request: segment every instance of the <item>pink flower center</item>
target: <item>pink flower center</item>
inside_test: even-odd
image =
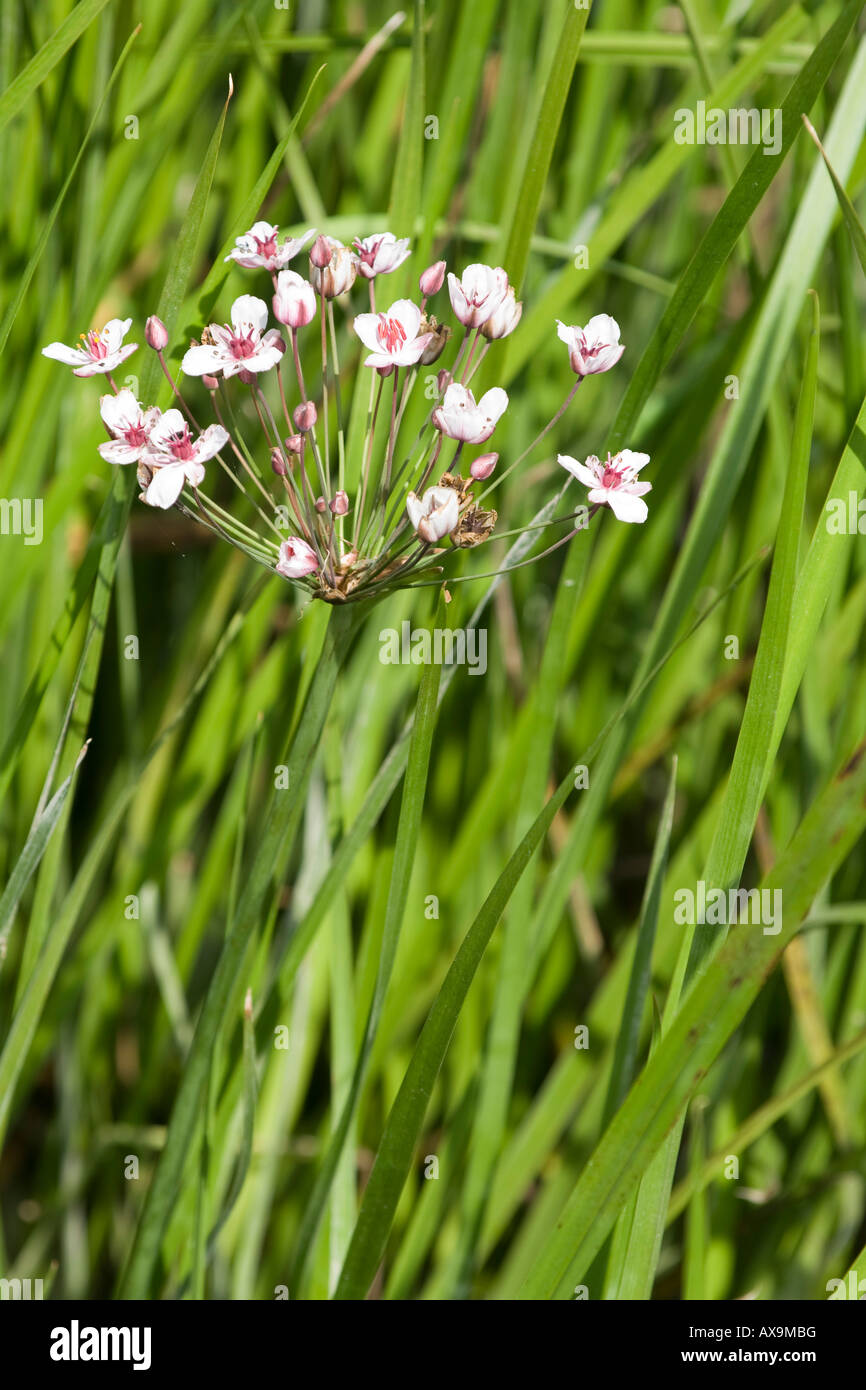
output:
[[[237,360],[247,360],[255,354],[257,345],[254,331],[250,326],[246,333],[236,334],[229,329],[230,336],[228,345],[231,355]]]
[[[621,486],[623,480],[622,469],[616,467],[609,454],[608,458],[601,477],[601,486],[610,489],[615,489]]]
[[[169,450],[177,460],[186,462],[194,458],[194,450],[188,427],[184,426],[183,431],[178,432],[168,438],[166,442]]]
[[[385,314],[380,314],[377,334],[379,342],[387,352],[392,353],[399,350],[406,341],[406,333],[401,323],[395,319],[389,319]]]
[[[94,360],[104,360],[108,355],[108,347],[99,334],[92,330],[86,334],[82,334],[82,340],[84,344],[84,348]]]
[[[123,436],[127,444],[133,447],[141,447],[147,442],[147,432],[140,417],[138,422],[128,427],[125,431]]]
[[[259,254],[264,257],[270,259],[276,256],[277,252],[276,228],[274,232],[268,239],[263,241],[258,238],[254,238],[256,242]]]

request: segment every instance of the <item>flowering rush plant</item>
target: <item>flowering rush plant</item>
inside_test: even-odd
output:
[[[447,264],[439,260],[419,276],[420,303],[404,297],[377,309],[377,280],[397,270],[410,254],[410,242],[386,232],[354,241],[352,248],[314,231],[280,241],[277,227],[261,220],[237,241],[227,260],[271,279],[270,303],[251,293],[234,299],[227,323],[210,323],[182,355],[182,377],[199,379],[209,398],[213,420],[200,424],[201,405],[188,403],[189,386],[174,379],[164,356],[169,332],[155,315],[146,320],[145,336],[172,388],[177,404],[166,410],[139,402],[128,387],[119,388],[112,375],[138,346],[124,341],[133,321],[115,319],[74,347],[54,342],[42,350],[81,377],[101,375],[112,390],[99,399],[107,437],[98,450],[109,464],[136,466],[141,502],[160,509],[176,507],[309,595],[331,603],[344,603],[438,580],[446,573],[449,550],[474,548],[493,536],[498,514],[481,503],[531,453],[566,411],[585,377],[611,370],[624,352],[618,325],[608,314],[595,315],[585,327],[558,325],[575,379],[563,404],[522,455],[496,474],[500,455],[487,447],[509,404],[505,389],[493,386],[477,399],[471,385],[491,345],[517,329],[523,309],[503,269],[475,263],[446,280],[452,313],[463,331],[451,365],[433,377],[433,404],[419,433],[407,440],[401,427],[419,375],[448,350],[453,328],[438,321],[427,305],[445,286]],[[568,531],[533,560],[570,541],[599,507],[608,507],[621,522],[644,522],[649,483],[637,478],[649,455],[624,450],[612,458],[557,456],[566,473],[588,488],[587,503],[548,524],[570,524]],[[345,302],[356,283],[366,282],[370,308],[351,318],[370,380],[366,427],[356,458],[348,458],[333,303]],[[210,468],[224,471],[247,501],[231,512],[205,486]],[[300,346],[307,331],[321,341],[321,371],[314,386],[304,376]],[[310,243],[308,279],[289,266]],[[257,443],[247,440],[241,414],[261,431]],[[245,411],[238,410],[237,392],[248,399]]]

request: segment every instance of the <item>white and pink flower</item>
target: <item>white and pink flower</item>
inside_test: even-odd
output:
[[[279,362],[285,349],[283,339],[276,329],[266,330],[268,315],[266,303],[255,296],[242,295],[232,304],[230,325],[211,324],[207,330],[209,341],[190,347],[185,354],[181,365],[184,373],[195,376],[223,374],[227,378],[242,371],[258,374],[271,369]]]
[[[275,567],[277,572],[288,579],[299,578],[318,570],[319,562],[315,552],[309,544],[300,537],[290,536],[280,546],[279,556]]]
[[[132,391],[124,387],[116,394],[106,394],[100,398],[100,411],[102,420],[114,438],[98,445],[98,452],[108,462],[121,465],[138,462],[148,444],[151,434],[162,414],[157,406],[144,411]]]
[[[113,371],[137,349],[137,344],[123,344],[123,340],[132,325],[132,318],[123,320],[111,319],[100,332],[92,331],[81,335],[81,347],[71,347],[58,342],[51,343],[42,349],[42,355],[72,367],[76,376],[85,377]]]
[[[365,359],[365,365],[378,368],[410,366],[416,364],[433,336],[431,332],[418,333],[422,322],[421,309],[410,300],[398,300],[384,313],[364,313],[355,317],[353,326],[356,334],[372,354]]]
[[[610,315],[600,314],[592,317],[585,327],[566,325],[558,321],[558,336],[568,346],[570,362],[573,371],[581,377],[608,371],[619,361],[625,349],[620,342],[620,327]]]
[[[308,325],[316,315],[317,301],[315,292],[311,284],[296,272],[291,270],[282,270],[278,273],[276,288],[272,303],[275,318],[281,323],[291,328],[296,329]]]
[[[511,334],[519,324],[523,310],[523,303],[516,300],[514,288],[509,285],[504,299],[495,311],[481,326],[482,335],[489,341],[501,339]]]
[[[377,275],[391,273],[404,263],[410,254],[410,238],[397,238],[389,232],[385,232],[354,241],[358,262],[358,270],[362,277],[372,279]]]
[[[141,455],[139,465],[139,475],[146,488],[141,498],[150,505],[165,509],[175,504],[186,482],[195,487],[203,481],[205,474],[204,463],[216,456],[228,441],[228,432],[220,425],[209,425],[196,440],[191,437],[186,420],[178,409],[171,408],[162,415],[151,431],[148,442]]]
[[[608,505],[619,520],[631,523],[643,523],[649,512],[642,496],[651,490],[652,484],[638,480],[637,474],[649,461],[650,455],[625,449],[603,463],[595,456],[589,456],[583,464],[568,455],[558,455],[558,462],[579,481],[589,488],[588,500],[591,504]]]
[[[320,235],[313,244],[310,255],[310,279],[316,292],[326,299],[337,298],[350,290],[358,274],[358,258],[355,252],[335,238]]]
[[[460,383],[452,382],[446,390],[443,402],[432,414],[432,420],[435,427],[450,438],[472,444],[480,444],[489,439],[508,404],[508,395],[502,388],[494,387],[487,391],[476,404],[472,391]]]
[[[434,544],[456,529],[459,519],[459,500],[457,492],[451,488],[437,485],[427,489],[420,500],[412,490],[407,494],[406,507],[409,518],[420,539],[429,544]]]
[[[453,273],[448,274],[449,295],[454,312],[461,323],[468,328],[477,328],[488,321],[505,300],[509,286],[507,274],[501,267],[494,268],[478,263],[473,263],[464,270],[460,279]]]
[[[235,248],[225,257],[225,261],[232,260],[244,268],[262,268],[273,274],[282,269],[304,248],[315,234],[315,229],[311,229],[296,238],[288,238],[281,243],[277,242],[278,225],[258,220],[248,232],[237,238]]]

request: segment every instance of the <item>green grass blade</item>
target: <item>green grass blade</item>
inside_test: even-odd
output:
[[[638,1179],[660,1148],[671,1126],[680,1121],[685,1105],[754,1001],[788,941],[795,935],[816,894],[866,831],[866,743],[860,743],[816,799],[785,852],[762,885],[767,892],[781,891],[786,921],[777,936],[744,928],[731,935],[693,986],[672,1025],[588,1161],[554,1235],[519,1294],[524,1300],[569,1297],[571,1288],[584,1275]]]
[[[72,9],[51,37],[40,49],[0,96],[0,132],[21,109],[67,52],[104,8],[109,0],[81,0]]]

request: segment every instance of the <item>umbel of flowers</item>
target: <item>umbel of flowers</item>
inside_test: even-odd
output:
[[[154,315],[145,324],[144,336],[172,387],[177,404],[166,410],[140,403],[131,389],[117,387],[113,374],[138,345],[124,342],[133,320],[115,320],[82,336],[78,346],[51,343],[42,352],[72,368],[76,376],[102,376],[111,390],[99,399],[107,439],[98,450],[108,463],[136,466],[141,502],[160,509],[177,508],[305,592],[328,602],[347,602],[436,580],[446,572],[449,551],[482,545],[494,532],[498,514],[481,503],[530,453],[564,414],[584,378],[612,369],[623,353],[618,324],[607,314],[596,315],[583,327],[558,325],[574,378],[560,409],[521,456],[499,470],[499,454],[487,448],[509,404],[505,390],[495,386],[476,399],[471,384],[492,344],[517,330],[523,309],[504,270],[477,263],[447,277],[447,294],[460,338],[450,366],[435,377],[435,398],[420,434],[405,441],[404,415],[419,373],[439,362],[456,333],[427,307],[446,285],[446,263],[439,260],[419,276],[419,303],[404,297],[377,308],[377,281],[398,269],[410,254],[409,241],[386,232],[354,241],[352,248],[313,231],[280,241],[278,227],[260,220],[241,238],[226,260],[271,279],[269,300],[243,293],[232,303],[228,322],[208,324],[182,357],[182,377],[201,379],[214,417],[202,425],[187,401],[188,385],[174,379],[165,360],[168,331]],[[549,523],[568,528],[542,555],[570,541],[599,507],[608,507],[621,522],[643,522],[650,483],[637,478],[649,456],[626,450],[605,460],[558,455],[559,465],[588,489],[588,502]],[[334,303],[346,304],[355,285],[365,287],[369,305],[351,321],[370,379],[365,435],[357,459],[346,459]],[[217,503],[206,485],[210,468],[224,470],[247,500],[243,515],[256,517],[255,526]],[[303,334],[315,335],[321,350],[322,374],[311,392],[305,379],[300,350]],[[260,437],[251,443],[240,430],[236,393],[249,397]],[[309,245],[308,279],[290,266]],[[337,448],[331,447],[330,411],[336,412]]]

